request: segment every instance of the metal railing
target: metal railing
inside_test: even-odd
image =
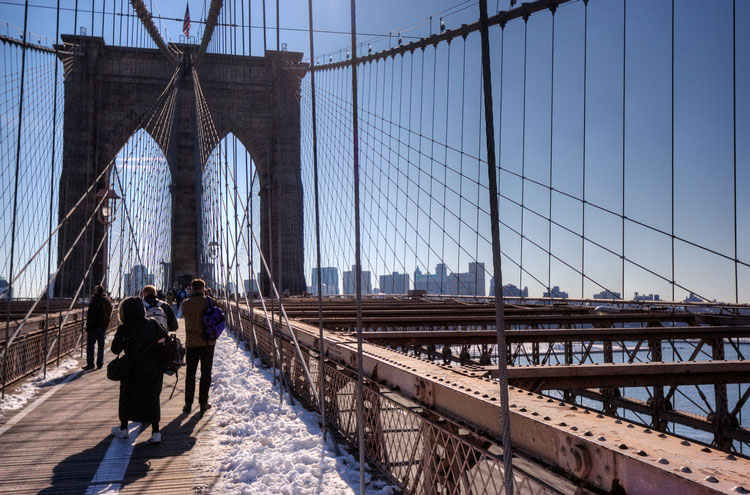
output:
[[[7,351],[7,361],[6,378],[8,385],[42,369],[44,363],[50,364],[58,360],[63,356],[74,351],[80,347],[82,351],[85,344],[85,334],[86,308],[71,310],[65,320],[66,311],[50,314],[48,319],[43,315],[29,319],[26,323],[24,331],[13,341]],[[115,308],[109,323],[108,333],[117,328],[118,323],[117,312]],[[0,339],[0,348],[5,349],[5,341]],[[18,322],[11,322],[11,331]]]
[[[495,494],[504,491],[504,476],[502,449],[490,439],[476,435],[457,423],[420,406],[370,380],[366,380],[364,392],[365,416],[365,454],[369,462],[380,470],[407,494]],[[314,394],[292,341],[285,335],[274,335],[280,344],[277,359],[273,359],[273,340],[267,325],[259,319],[252,321],[248,312],[231,305],[228,321],[233,323],[243,321],[242,328],[230,326],[230,330],[242,340],[257,342],[258,355],[269,365],[275,363],[287,377],[287,382],[295,394],[309,409],[318,410]],[[358,448],[356,404],[357,377],[354,371],[326,360],[323,398],[328,426],[335,428],[353,447]],[[528,495],[556,494],[561,492],[518,467],[514,467],[514,493]],[[310,372],[313,382],[318,384],[319,362],[316,350],[301,346],[302,356]]]

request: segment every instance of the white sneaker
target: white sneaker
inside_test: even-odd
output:
[[[148,443],[153,444],[157,444],[161,443],[161,436],[160,432],[155,432],[154,434],[153,432],[151,437],[148,441]]]
[[[120,429],[119,427],[115,426],[116,427],[112,427],[111,432],[114,437],[123,439],[129,437],[129,431],[126,429]]]

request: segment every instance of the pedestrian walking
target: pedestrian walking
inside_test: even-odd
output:
[[[186,373],[185,402],[183,412],[187,413],[191,410],[195,393],[196,375],[198,366],[200,363],[201,374],[198,399],[201,413],[205,413],[211,406],[208,401],[215,344],[215,340],[207,340],[204,335],[204,322],[203,318],[209,306],[205,292],[205,282],[200,279],[196,279],[191,282],[191,295],[182,303],[182,312],[185,322],[186,340],[185,344],[187,349],[186,362],[187,369]]]
[[[143,302],[147,317],[155,321],[167,332],[176,332],[179,326],[178,322],[170,305],[158,298],[156,288],[152,285],[145,285],[141,292],[143,298]]]
[[[104,345],[107,329],[110,322],[112,311],[112,303],[101,285],[97,285],[94,290],[89,306],[87,314],[86,330],[87,336],[87,363],[82,370],[89,370],[93,369],[95,365],[94,352],[95,345],[98,345],[96,360],[96,365],[97,369],[101,369],[103,365],[104,351]]]
[[[149,443],[156,444],[161,443],[161,435],[159,427],[160,415],[160,396],[163,380],[163,370],[159,350],[159,342],[167,337],[167,333],[154,321],[146,318],[146,313],[143,301],[137,297],[128,297],[120,303],[119,316],[121,323],[116,332],[111,348],[113,353],[118,354],[124,351],[129,365],[129,372],[120,382],[120,390],[118,410],[120,425],[112,428],[112,434],[118,438],[128,438],[128,420],[152,425],[152,433]]]

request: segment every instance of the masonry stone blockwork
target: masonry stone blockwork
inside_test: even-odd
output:
[[[59,214],[62,219],[137,130],[143,128],[152,135],[167,158],[171,174],[172,218],[170,229],[172,242],[171,281],[175,284],[203,274],[205,246],[201,223],[201,171],[203,166],[199,144],[194,87],[199,83],[216,130],[211,146],[232,132],[246,148],[256,165],[261,188],[261,245],[266,258],[273,261],[274,278],[281,281],[279,288],[299,295],[305,288],[303,269],[303,196],[300,169],[300,145],[299,70],[301,54],[294,52],[267,52],[265,57],[206,54],[194,68],[188,54],[195,46],[179,45],[185,52],[177,83],[178,91],[169,131],[160,136],[145,121],[177,69],[155,49],[139,49],[107,46],[101,37],[64,36],[65,53],[61,56],[66,67],[63,160]],[[70,296],[74,294],[98,244],[105,232],[104,224],[95,222],[76,246],[56,281],[56,295]],[[96,198],[92,194],[76,211],[59,237],[58,249],[59,259],[63,257],[95,208]],[[92,284],[104,280],[106,263],[104,252],[96,258],[91,275]],[[105,189],[110,177],[102,177],[94,190]],[[263,281],[262,289],[268,291],[267,281]],[[160,267],[148,267],[153,273]]]

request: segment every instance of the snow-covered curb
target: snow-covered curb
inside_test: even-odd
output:
[[[79,363],[77,359],[73,358],[68,358],[61,362],[60,366],[55,368],[48,367],[45,379],[39,373],[11,393],[5,395],[5,399],[0,401],[0,417],[3,417],[5,412],[21,409],[27,403],[36,396],[39,392],[53,384],[62,377],[70,373],[79,369]]]
[[[214,407],[210,412],[212,427],[202,434],[193,456],[193,467],[199,470],[218,470],[223,474],[217,485],[211,487],[211,493],[226,494],[274,493],[299,495],[310,494],[346,495],[359,493],[359,465],[353,456],[342,450],[342,456],[336,456],[331,445],[322,440],[318,415],[298,405],[291,407],[285,394],[284,404],[279,404],[278,389],[273,388],[271,371],[251,367],[250,352],[238,347],[232,337],[226,336],[218,340],[215,353],[210,401]],[[395,490],[378,480],[372,480],[367,474],[367,494],[391,495]]]

